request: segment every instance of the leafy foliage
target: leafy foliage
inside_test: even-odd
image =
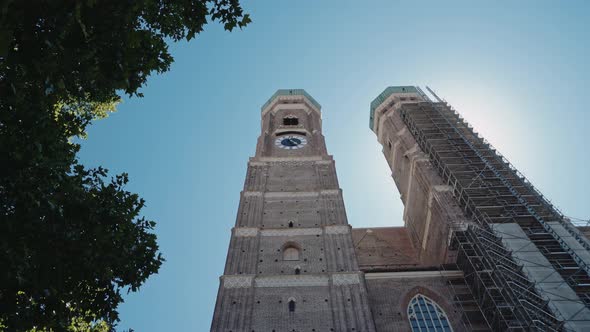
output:
[[[77,161],[76,155],[80,147],[70,139],[75,136],[84,137],[88,125],[114,111],[121,91],[132,96],[141,96],[140,90],[151,73],[168,71],[173,60],[168,51],[166,41],[190,40],[200,33],[209,20],[221,22],[226,30],[245,27],[250,21],[237,0],[77,0],[73,1],[45,0],[2,0],[0,4],[0,155],[3,159],[0,180],[0,331],[110,331],[118,320],[117,307],[125,290],[137,291],[149,276],[157,272],[163,261],[153,231],[155,223],[140,216],[144,201],[138,195],[124,190],[129,176],[122,174],[110,179],[105,168],[87,169]]]

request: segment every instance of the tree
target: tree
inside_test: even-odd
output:
[[[250,21],[237,0],[135,0],[19,1],[3,0],[0,4],[0,152],[3,168],[0,177],[0,330],[13,331],[100,331],[112,329],[118,320],[117,306],[122,302],[122,291],[137,291],[149,276],[157,272],[163,261],[153,231],[155,223],[140,216],[144,200],[123,188],[128,181],[127,173],[109,179],[105,168],[87,169],[75,159],[79,148],[70,138],[84,136],[86,127],[114,110],[121,92],[131,96],[141,96],[140,90],[151,73],[168,71],[173,60],[167,49],[166,41],[190,40],[203,30],[208,21],[220,21],[226,30],[245,27]]]

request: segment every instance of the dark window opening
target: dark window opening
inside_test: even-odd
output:
[[[294,126],[299,124],[298,119],[299,118],[291,117],[287,117],[283,119],[283,125],[290,126]]]
[[[276,136],[291,135],[299,135],[306,136],[306,134],[305,132],[297,131],[283,131],[281,132],[276,134]]]
[[[293,300],[289,301],[288,306],[289,306],[289,310],[290,312],[294,312],[295,310],[295,302],[296,301]]]
[[[295,274],[298,275],[300,274],[301,269],[300,268],[296,268],[295,270]]]
[[[292,221],[288,223],[290,224],[289,225],[288,224],[289,228],[293,228],[294,225]]]

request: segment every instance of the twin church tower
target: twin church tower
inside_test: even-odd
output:
[[[254,157],[250,159],[223,275],[220,283],[211,330],[217,332],[269,332],[356,331],[371,332],[408,331],[590,331],[590,243],[581,229],[577,228],[548,202],[534,187],[482,138],[477,135],[448,104],[431,92],[434,101],[417,86],[388,87],[370,105],[370,127],[377,136],[404,204],[404,227],[353,229],[348,223],[333,159],[327,152],[323,135],[320,104],[304,90],[279,90],[262,106],[262,128]]]

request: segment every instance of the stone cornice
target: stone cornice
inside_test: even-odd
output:
[[[261,288],[284,287],[302,287],[325,286],[329,286],[331,281],[334,286],[349,285],[360,285],[362,276],[362,272],[344,272],[329,274],[287,275],[269,275],[265,276],[243,275],[225,275],[221,277],[224,288],[245,288],[254,287]]]
[[[286,106],[289,105],[300,105],[297,107],[301,108],[302,104],[307,108],[321,114],[321,105],[310,95],[306,91],[302,89],[280,89],[275,92],[269,99],[261,108],[263,116],[268,112],[273,110],[276,106],[281,105],[282,108],[288,108],[292,110],[293,106]],[[300,102],[302,103],[280,104],[281,101]]]
[[[303,198],[307,197],[330,196],[337,196],[341,194],[341,189],[324,189],[326,190],[314,191],[301,191],[293,192],[295,191],[276,192],[254,191],[243,191],[242,194],[245,197],[253,197],[276,198]]]
[[[417,101],[425,101],[429,99],[418,87],[412,86],[391,86],[386,88],[383,92],[372,101],[370,105],[370,113],[369,126],[374,132],[376,128],[374,126],[376,123],[379,113],[383,107],[387,107],[388,103],[397,96],[410,96],[417,97]]]
[[[255,287],[295,287],[318,286],[329,286],[329,275],[290,275],[278,276],[274,276],[263,276],[255,278]]]
[[[369,280],[382,279],[398,279],[409,278],[413,279],[418,278],[449,277],[463,277],[463,271],[403,271],[401,272],[376,272],[378,273],[365,272],[365,279]]]
[[[321,164],[330,164],[334,161],[330,158],[328,159],[324,156],[319,155],[317,156],[303,156],[281,157],[258,157],[250,158],[249,163],[250,166],[265,166],[272,163],[291,162],[305,162]]]
[[[321,235],[323,232],[322,228],[286,228],[284,229],[264,229],[260,230],[261,236],[276,236],[289,237],[296,236],[317,235]]]
[[[303,228],[269,228],[247,227],[237,227],[233,228],[233,234],[237,237],[255,237],[259,235],[264,236],[280,236],[287,237],[296,236],[319,235],[326,234],[331,235],[346,234],[350,233],[351,226],[347,224],[345,225],[332,225],[319,227]]]

